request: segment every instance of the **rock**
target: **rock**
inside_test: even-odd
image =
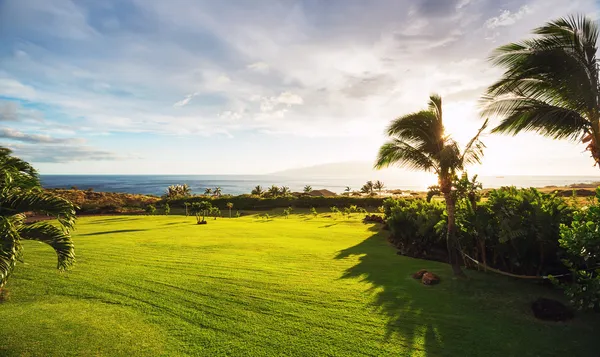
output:
[[[422,277],[422,280],[421,280],[424,285],[432,285],[436,284],[440,282],[440,278],[436,275],[430,272],[425,272]]]
[[[412,275],[413,278],[416,279],[422,279],[423,275],[428,272],[426,271],[428,270],[423,269],[421,270],[420,270]]]
[[[565,321],[573,318],[573,313],[570,309],[560,302],[556,300],[544,298],[539,298],[531,304],[531,306],[534,316],[539,319],[550,321]]]
[[[199,225],[207,224],[207,221],[201,221],[196,224],[200,224]]]

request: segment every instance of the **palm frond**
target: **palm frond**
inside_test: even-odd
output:
[[[443,144],[441,140],[443,133],[443,128],[441,122],[433,111],[425,110],[403,116],[393,121],[389,126],[386,133],[391,137],[397,138],[415,147],[423,150],[430,154],[438,152]]]
[[[483,151],[486,147],[484,143],[481,140],[481,136],[487,127],[490,120],[486,119],[476,134],[469,142],[464,148],[462,156],[460,160],[463,166],[474,164],[480,164],[483,156]]]
[[[23,223],[24,219],[24,215],[14,215],[16,216],[0,217],[0,229],[3,233],[0,237],[0,288],[3,287],[14,268],[16,263],[21,258],[21,249],[20,238],[17,229],[17,227]]]
[[[57,218],[60,224],[67,230],[73,229],[76,218],[76,206],[66,199],[56,196],[50,193],[39,190],[28,190],[13,189],[2,192],[2,205],[0,208],[0,216],[12,215],[20,213],[35,212],[47,214]]]
[[[566,139],[577,140],[581,139],[582,135],[590,130],[591,124],[588,120],[582,117],[578,112],[571,110],[550,105],[543,102],[534,100],[529,98],[522,97],[520,98],[507,98],[495,100],[483,111],[484,115],[504,114],[504,118],[499,125],[492,129],[492,133],[503,133],[511,135],[515,135],[522,131],[532,131],[537,132],[542,135],[556,139]]]
[[[414,170],[433,171],[437,172],[438,168],[437,164],[421,150],[412,146],[408,143],[395,138],[382,145],[379,151],[377,159],[374,167],[379,169],[395,165]]]
[[[18,232],[22,239],[34,240],[49,244],[55,251],[58,258],[57,268],[60,270],[65,270],[73,264],[75,260],[74,244],[72,242],[70,234],[49,223],[43,222],[27,225],[25,225],[19,228]]]
[[[504,121],[492,131],[514,134],[524,130],[536,132],[554,138],[580,139],[590,128],[600,104],[600,90],[597,57],[597,41],[600,33],[597,24],[584,16],[573,16],[549,22],[533,31],[538,37],[500,47],[492,54],[490,59],[494,65],[505,68],[505,72],[499,80],[489,87],[483,99],[485,108],[482,114],[486,116],[491,114],[501,116]]]

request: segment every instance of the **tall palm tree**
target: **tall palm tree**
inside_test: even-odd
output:
[[[552,21],[534,30],[535,37],[516,43],[507,44],[495,50],[490,59],[494,65],[505,68],[505,72],[499,80],[489,88],[483,98],[484,106],[483,116],[496,115],[502,117],[503,121],[491,132],[515,135],[522,131],[533,131],[545,136],[557,139],[566,139],[588,143],[587,149],[596,163],[600,165],[600,87],[598,61],[596,57],[599,32],[597,24],[590,19],[583,16],[573,16]]]
[[[373,188],[376,189],[381,195],[381,191],[385,188],[385,184],[382,181],[378,180],[374,183]]]
[[[212,188],[206,188],[204,192],[205,195],[211,195],[213,191],[212,192]]]
[[[231,202],[227,202],[226,205],[227,209],[228,207],[229,213],[229,217],[231,218],[232,216],[231,211],[234,206],[235,205]]]
[[[188,202],[184,202],[185,212],[186,217],[189,216],[189,211],[190,203]]]
[[[303,192],[306,194],[310,193],[312,191],[312,187],[309,185],[305,185],[307,186],[304,186]]]
[[[409,169],[433,172],[437,175],[441,191],[445,199],[448,218],[447,235],[447,243],[450,262],[456,275],[463,275],[459,262],[455,217],[456,205],[456,197],[452,193],[452,186],[453,178],[469,164],[480,163],[485,146],[480,140],[480,136],[487,126],[487,119],[475,136],[471,139],[462,152],[456,142],[448,135],[444,133],[442,110],[442,98],[437,95],[431,95],[428,104],[428,109],[406,115],[392,121],[387,130],[390,140],[381,147],[374,167],[379,169],[395,165]]]
[[[351,187],[350,186],[346,186],[345,190],[344,191],[349,194],[351,191]]]
[[[274,185],[273,185],[269,188],[268,192],[271,197],[275,197],[279,195],[280,190],[278,186]]]
[[[188,184],[183,184],[180,189],[181,191],[181,195],[185,197],[191,196],[192,192],[192,191]]]
[[[290,191],[289,187],[285,186],[281,186],[279,191],[282,196],[286,196],[289,195]]]
[[[64,270],[72,265],[75,259],[73,243],[69,232],[74,228],[75,220],[75,206],[69,201],[42,190],[38,175],[35,169],[26,162],[11,155],[12,153],[9,149],[0,147],[0,290],[4,286],[16,263],[22,256],[22,240],[36,240],[50,245],[56,252],[58,258],[57,269]],[[25,216],[26,212],[32,212],[44,214],[57,218],[57,223],[41,222],[30,224],[25,224]]]
[[[218,197],[220,197],[222,194],[222,189],[220,187],[216,187],[214,190],[214,195]]]
[[[262,196],[264,194],[264,190],[261,185],[257,185],[251,192],[252,195]]]

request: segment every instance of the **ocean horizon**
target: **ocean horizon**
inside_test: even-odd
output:
[[[66,188],[91,189],[102,192],[116,192],[155,195],[163,195],[169,185],[178,184],[188,184],[194,194],[202,194],[206,188],[221,187],[223,194],[237,195],[248,193],[256,186],[261,185],[265,189],[273,185],[290,187],[291,191],[302,191],[305,185],[309,185],[314,189],[326,189],[341,194],[348,185],[353,190],[358,190],[368,179],[355,177],[303,178],[296,178],[272,175],[50,175],[40,175],[43,187],[48,188]],[[496,188],[504,186],[529,187],[564,186],[572,184],[599,182],[600,176],[528,176],[509,175],[505,176],[482,176],[478,177],[484,188]],[[404,180],[401,178],[392,180],[383,180],[388,190],[395,189],[423,191],[435,181],[416,180],[412,178]]]

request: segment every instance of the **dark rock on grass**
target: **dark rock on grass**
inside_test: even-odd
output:
[[[199,225],[207,224],[207,221],[201,221],[196,224],[200,224]]]
[[[427,272],[423,274],[422,279],[422,283],[425,285],[432,285],[437,284],[440,282],[440,278],[436,275],[430,272]]]
[[[550,321],[565,321],[573,318],[573,313],[570,309],[560,302],[556,300],[545,298],[539,298],[531,304],[531,307],[535,317],[539,319]]]
[[[366,215],[363,220],[364,223],[385,223],[385,221],[383,217],[375,214],[371,215]]]
[[[423,269],[421,270],[420,270],[412,275],[413,278],[416,279],[422,279],[423,275],[428,272],[426,271],[428,270]]]

